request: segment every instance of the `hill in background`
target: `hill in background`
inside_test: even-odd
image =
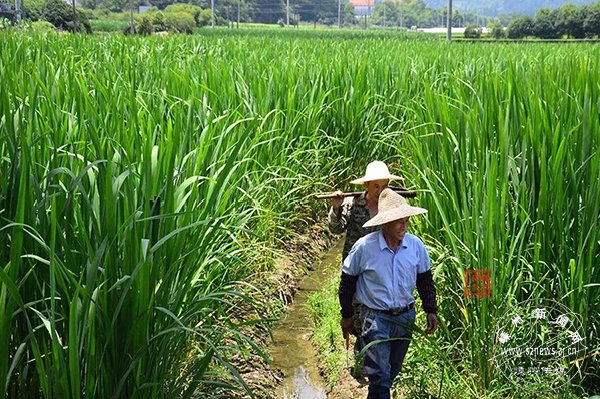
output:
[[[525,1],[521,0],[479,0],[475,1],[469,0],[453,0],[453,7],[462,11],[472,12],[476,12],[487,15],[495,15],[507,13],[513,13],[524,14],[533,16],[537,10],[544,7],[557,8],[569,3],[579,5],[594,3],[596,0],[529,0]],[[424,0],[427,7],[434,8],[441,8],[447,5],[447,0]]]

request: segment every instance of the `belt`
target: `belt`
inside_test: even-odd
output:
[[[393,316],[397,316],[402,314],[414,308],[414,302],[402,308],[391,309],[385,310],[381,310],[382,313]]]

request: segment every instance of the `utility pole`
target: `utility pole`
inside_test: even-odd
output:
[[[236,26],[239,30],[240,14],[240,0],[238,0],[237,3],[237,24]]]
[[[451,40],[452,32],[452,0],[448,0],[447,29],[447,40],[449,43],[452,39]]]
[[[75,0],[72,0],[73,18],[73,33],[76,32],[77,25],[77,21],[76,6]]]
[[[342,27],[341,16],[341,0],[338,0],[338,27],[340,28]]]
[[[214,28],[215,26],[214,9],[214,0],[211,0],[211,27]]]
[[[134,23],[133,4],[133,0],[131,0],[129,1],[130,9],[130,33],[132,36],[135,32]]]
[[[289,21],[289,9],[290,11],[289,4],[289,0],[287,0],[286,5],[286,26],[290,27],[289,26],[290,22]]]
[[[404,27],[404,21],[403,6],[404,5],[400,4],[400,27]]]
[[[21,19],[21,0],[15,0],[15,9],[16,19],[17,25],[20,25]]]
[[[385,0],[383,0],[381,4],[382,4],[383,8],[384,25],[384,27],[387,27],[386,12]]]

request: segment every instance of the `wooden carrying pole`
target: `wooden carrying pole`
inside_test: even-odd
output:
[[[400,188],[388,187],[389,188],[406,198],[413,198],[418,194],[414,191],[409,191],[404,188]],[[313,196],[317,199],[328,199],[335,198],[338,196],[334,193],[329,193],[325,194],[316,194]],[[350,192],[341,194],[342,197],[348,197],[353,196],[353,197],[361,195],[364,191],[358,192]]]

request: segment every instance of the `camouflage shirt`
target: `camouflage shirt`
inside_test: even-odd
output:
[[[371,218],[366,200],[366,191],[359,196],[355,197],[346,197],[341,206],[341,211],[339,217],[331,206],[329,213],[329,227],[331,232],[335,234],[341,234],[346,232],[346,237],[342,255],[342,262],[346,257],[357,240],[367,234],[377,230],[378,226],[363,228],[363,224]]]

